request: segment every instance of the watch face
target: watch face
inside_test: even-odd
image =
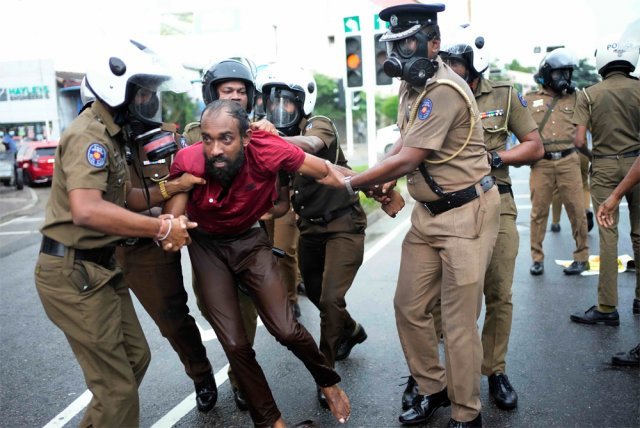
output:
[[[493,152],[492,155],[492,167],[496,168],[500,168],[503,164],[503,162],[497,152]]]

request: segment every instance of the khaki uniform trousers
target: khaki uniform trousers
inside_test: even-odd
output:
[[[189,308],[187,304],[188,296],[184,288],[180,252],[166,252],[149,239],[130,247],[116,247],[116,257],[123,271],[127,283],[142,305],[157,325],[162,335],[167,339],[185,367],[186,374],[196,383],[205,380],[212,370],[199,330],[194,319],[189,313]]]
[[[482,332],[483,359],[482,368],[482,374],[488,376],[497,373],[506,373],[506,358],[512,322],[513,307],[512,302],[512,288],[515,266],[519,245],[519,236],[516,225],[517,213],[515,202],[511,193],[500,194],[501,203],[500,210],[500,222],[498,235],[484,281],[485,311],[485,319]]]
[[[82,369],[88,389],[92,392],[93,397],[80,424],[81,427],[139,427],[139,404],[138,389],[151,359],[150,350],[136,315],[128,287],[119,268],[114,263],[111,269],[86,261],[74,261],[74,250],[69,248],[63,258],[40,253],[35,270],[36,287],[47,315],[64,333]]]
[[[418,203],[412,212],[412,225],[403,242],[400,271],[394,301],[397,327],[402,348],[412,375],[418,384],[420,393],[428,395],[436,393],[447,387],[452,406],[451,417],[458,421],[469,421],[475,418],[481,410],[480,393],[480,383],[482,356],[482,346],[477,326],[477,320],[481,311],[484,278],[498,234],[500,209],[498,189],[494,187],[478,199],[454,210],[433,217]],[[440,363],[437,337],[432,312],[439,297],[441,302],[445,355],[445,368]],[[469,237],[454,236],[458,227],[467,230],[471,228],[475,229],[475,236]]]
[[[613,215],[614,225],[610,228],[599,227],[600,269],[598,281],[598,301],[599,305],[618,306],[618,290],[617,286],[618,268],[617,262],[618,248],[618,230],[619,212],[617,209]],[[592,163],[591,186],[591,192],[594,209],[596,213],[599,207],[628,172],[636,158],[611,159],[605,158],[594,159]],[[640,185],[636,185],[625,197],[628,204],[631,241],[636,265],[635,274],[636,280],[635,297],[640,299]]]
[[[590,162],[589,158],[579,152],[580,168],[582,183],[582,187],[584,198],[585,210],[589,210],[591,203],[589,184],[589,168]],[[558,224],[560,221],[562,209],[562,204],[557,186],[557,184],[553,191],[552,204],[552,224]]]
[[[531,211],[531,255],[534,262],[544,262],[543,241],[545,236],[550,206],[554,187],[557,185],[562,203],[565,207],[572,227],[572,234],[576,244],[576,248],[573,254],[573,261],[584,262],[588,260],[589,252],[587,237],[587,223],[583,197],[578,154],[574,152],[566,157],[556,160],[541,159],[532,166],[530,178],[530,189],[532,206]]]
[[[300,282],[300,277],[298,265],[298,242],[300,233],[296,224],[296,213],[291,209],[284,215],[276,219],[264,221],[269,236],[273,242],[273,246],[285,251],[285,256],[278,261],[280,268],[282,279],[287,288],[289,301],[292,305],[298,302],[297,286]]]
[[[307,297],[320,310],[320,323],[321,329],[319,349],[325,355],[331,366],[335,366],[335,359],[337,348],[344,337],[349,337],[356,327],[356,323],[348,311],[345,297],[363,261],[365,233],[357,233],[337,232],[322,234],[303,234],[300,239],[299,246],[299,256],[301,273],[304,278]]]

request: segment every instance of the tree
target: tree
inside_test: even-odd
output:
[[[533,73],[536,71],[536,67],[527,67],[523,66],[515,59],[510,63],[505,65],[505,69],[509,70],[525,72],[529,73]]]
[[[576,87],[581,88],[587,87],[596,83],[600,81],[600,78],[596,71],[595,67],[589,64],[586,58],[580,60],[577,67],[574,71],[572,76],[572,80],[576,85]]]
[[[169,123],[174,123],[178,125],[181,130],[185,125],[191,122],[199,120],[197,113],[197,107],[195,102],[185,93],[175,93],[167,91],[162,96],[162,117],[164,122]]]

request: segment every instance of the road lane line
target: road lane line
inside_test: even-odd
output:
[[[55,428],[62,427],[65,425],[74,417],[88,405],[92,397],[92,393],[88,390],[87,390],[75,400],[65,409],[44,426],[44,428]]]
[[[171,410],[163,417],[151,426],[151,428],[169,428],[178,422],[195,408],[195,392],[188,396],[181,402]],[[228,379],[228,372],[229,364],[227,364],[215,374],[216,385],[219,387],[225,383]]]
[[[29,234],[33,234],[40,233],[40,231],[38,230],[28,230],[24,231],[16,231],[0,232],[0,236],[19,235]]]
[[[369,259],[375,255],[399,234],[403,232],[410,224],[411,220],[412,219],[408,218],[399,225],[393,229],[378,241],[375,244],[370,250],[366,251],[364,255],[362,264],[366,263]]]

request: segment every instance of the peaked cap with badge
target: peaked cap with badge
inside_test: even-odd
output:
[[[416,33],[422,28],[427,25],[437,24],[437,13],[445,10],[445,5],[440,3],[435,3],[431,4],[406,4],[388,7],[382,10],[379,14],[379,18],[390,23],[389,29],[380,39],[381,42],[394,41],[403,39]]]

